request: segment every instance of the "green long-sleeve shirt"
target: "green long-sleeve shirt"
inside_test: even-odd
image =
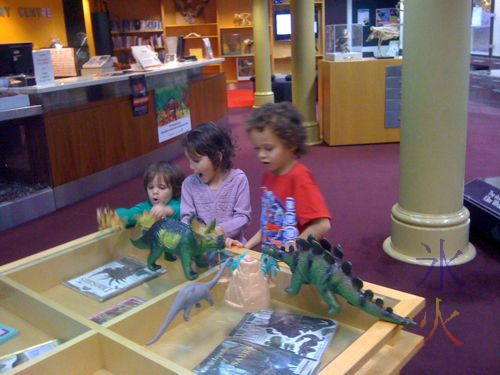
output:
[[[145,212],[150,211],[153,206],[149,200],[141,202],[134,206],[128,209],[126,208],[117,208],[116,212],[118,216],[123,219],[127,227],[132,227],[136,225],[136,218],[140,215]],[[171,218],[178,220],[180,220],[180,199],[176,198],[173,198],[165,205],[170,207],[175,211]]]

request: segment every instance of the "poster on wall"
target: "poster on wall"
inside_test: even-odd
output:
[[[155,97],[156,114],[158,130],[158,135],[160,143],[189,131],[191,128],[191,122],[189,102],[189,94],[188,83],[178,84],[161,88],[155,90],[154,99]]]
[[[370,22],[369,9],[358,9],[357,12],[357,22],[358,24],[362,24],[364,26],[369,26]]]
[[[380,8],[376,9],[376,26],[385,26],[393,24],[398,24],[399,22],[399,14],[397,9],[395,8]]]

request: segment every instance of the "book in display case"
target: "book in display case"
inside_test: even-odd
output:
[[[208,357],[231,333],[245,317],[245,313],[230,309],[222,302],[228,283],[219,283],[211,290],[216,305],[211,306],[203,300],[200,308],[193,309],[190,320],[184,321],[181,314],[177,315],[164,335],[150,347],[145,345],[157,332],[180,289],[192,282],[185,279],[179,262],[157,261],[167,272],[140,284],[102,302],[69,288],[64,282],[124,257],[132,257],[145,262],[149,252],[134,248],[129,239],[138,235],[133,229],[117,231],[110,229],[86,236],[15,262],[0,267],[0,322],[19,331],[17,336],[0,345],[0,357],[56,339],[60,343],[49,351],[14,368],[6,373],[27,374],[87,374],[91,375],[188,374]],[[423,337],[406,331],[391,323],[379,321],[339,299],[343,308],[341,313],[330,316],[316,291],[309,286],[304,286],[299,296],[289,296],[284,290],[290,282],[290,272],[283,264],[271,291],[272,303],[269,310],[332,319],[338,323],[335,335],[323,353],[319,367],[319,374],[359,373],[364,374],[397,372],[419,350]],[[424,298],[365,282],[365,288],[369,288],[399,315],[413,317],[424,308]],[[100,324],[89,319],[133,296],[144,302]],[[199,270],[199,281],[211,280],[218,268]],[[260,253],[250,252],[253,257],[260,258]],[[232,248],[235,253],[244,250]]]

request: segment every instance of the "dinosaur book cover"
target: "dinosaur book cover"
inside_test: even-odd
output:
[[[241,339],[272,348],[276,348],[290,351],[298,355],[320,361],[324,352],[329,345],[337,329],[338,325],[334,320],[281,312],[264,310],[256,312],[247,313],[229,336]]]
[[[0,344],[2,344],[7,341],[16,336],[20,333],[19,332],[18,330],[12,327],[6,325],[0,322]]]
[[[300,374],[309,375],[314,374],[318,366],[319,362],[311,359],[299,356],[289,351],[271,348],[242,340],[234,338],[226,338],[212,353],[193,370],[196,374],[211,375],[242,375],[265,374],[278,374],[282,375],[289,374]]]
[[[131,257],[125,257],[106,264],[84,274],[66,281],[64,284],[77,291],[101,302],[113,297],[142,283],[157,277],[166,272],[163,268],[156,271],[149,270],[146,263],[138,259]]]
[[[124,313],[145,302],[143,299],[136,297],[131,297],[127,299],[100,312],[96,314],[89,318],[91,320],[99,324],[103,324],[112,319]]]

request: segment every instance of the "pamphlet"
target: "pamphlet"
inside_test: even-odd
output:
[[[106,264],[75,278],[68,280],[64,284],[77,291],[100,301],[104,301],[136,286],[144,282],[157,277],[166,272],[166,270],[162,268],[156,271],[152,271],[148,269],[146,263],[138,259],[131,257],[125,257]]]
[[[140,45],[138,46],[131,46],[132,53],[134,58],[141,67],[146,70],[146,69],[160,67],[162,66],[162,64],[155,52],[149,46],[145,45]]]
[[[314,374],[319,364],[319,362],[309,358],[299,356],[290,351],[267,347],[242,340],[234,338],[227,338],[203,361],[192,371],[198,374],[211,375],[219,375],[224,374],[231,375],[236,374],[240,375],[271,374],[303,374],[305,375]]]
[[[263,310],[256,312],[246,314],[238,325],[230,334],[231,337],[237,338],[265,346],[287,350],[301,356],[306,357],[320,361],[324,352],[329,345],[337,329],[337,322],[333,320],[288,313]]]
[[[6,372],[21,364],[26,362],[31,359],[35,358],[44,354],[55,348],[61,342],[57,339],[55,339],[50,341],[25,349],[0,357],[0,373]]]
[[[137,306],[141,305],[144,301],[143,299],[136,297],[131,297],[98,313],[91,317],[89,319],[99,324],[103,324],[108,321],[132,309]]]
[[[6,325],[2,323],[0,323],[0,344],[2,344],[6,342],[19,334],[19,331],[16,329]]]

